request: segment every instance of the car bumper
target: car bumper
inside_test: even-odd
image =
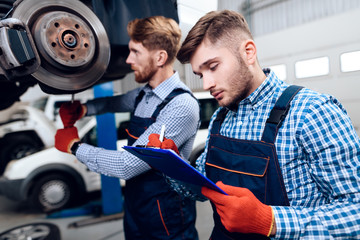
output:
[[[24,200],[24,195],[22,194],[21,187],[23,183],[24,180],[23,179],[17,180],[10,180],[4,177],[1,177],[0,180],[0,195],[2,195],[8,198],[16,201],[20,201]]]

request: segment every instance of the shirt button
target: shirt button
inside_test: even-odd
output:
[[[238,121],[237,124],[238,125],[242,125],[242,121]]]

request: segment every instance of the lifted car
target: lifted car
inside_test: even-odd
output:
[[[106,0],[61,0],[0,0],[0,15],[3,17],[0,22],[0,110],[11,106],[31,86],[38,84],[45,93],[54,94],[77,93],[89,88],[98,83],[122,79],[131,69],[125,61],[129,52],[128,47],[129,38],[126,28],[128,22],[133,19],[157,15],[161,15],[175,19],[178,23],[177,4],[176,0]]]

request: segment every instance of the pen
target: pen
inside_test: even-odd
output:
[[[166,129],[165,125],[162,125],[160,134],[159,139],[161,143],[164,139],[165,129]]]

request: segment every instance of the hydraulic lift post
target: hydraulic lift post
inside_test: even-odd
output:
[[[123,217],[123,201],[121,187],[119,178],[104,176],[106,175],[101,175],[101,191],[102,195],[101,204],[102,216],[97,216],[94,218],[80,220],[69,224],[67,228],[77,228],[99,223],[120,219]],[[108,113],[96,116],[97,124],[97,140],[98,146],[110,150],[117,150],[117,133],[114,113]],[[50,218],[55,218],[94,214],[98,215],[100,203],[93,202],[77,208],[63,210],[59,212],[53,213],[48,216]],[[113,82],[107,82],[93,87],[94,95],[95,98],[113,96]]]
[[[102,203],[103,214],[107,215],[119,213],[123,211],[123,204],[120,181],[118,178],[110,177],[101,174],[101,181]],[[102,147],[109,150],[117,150],[117,134],[116,127],[115,118],[114,114],[110,113],[100,115],[96,116],[97,124],[97,133],[98,147]],[[111,96],[113,96],[113,83],[111,82],[101,84],[97,85],[93,88],[94,92],[94,97],[97,98]]]

